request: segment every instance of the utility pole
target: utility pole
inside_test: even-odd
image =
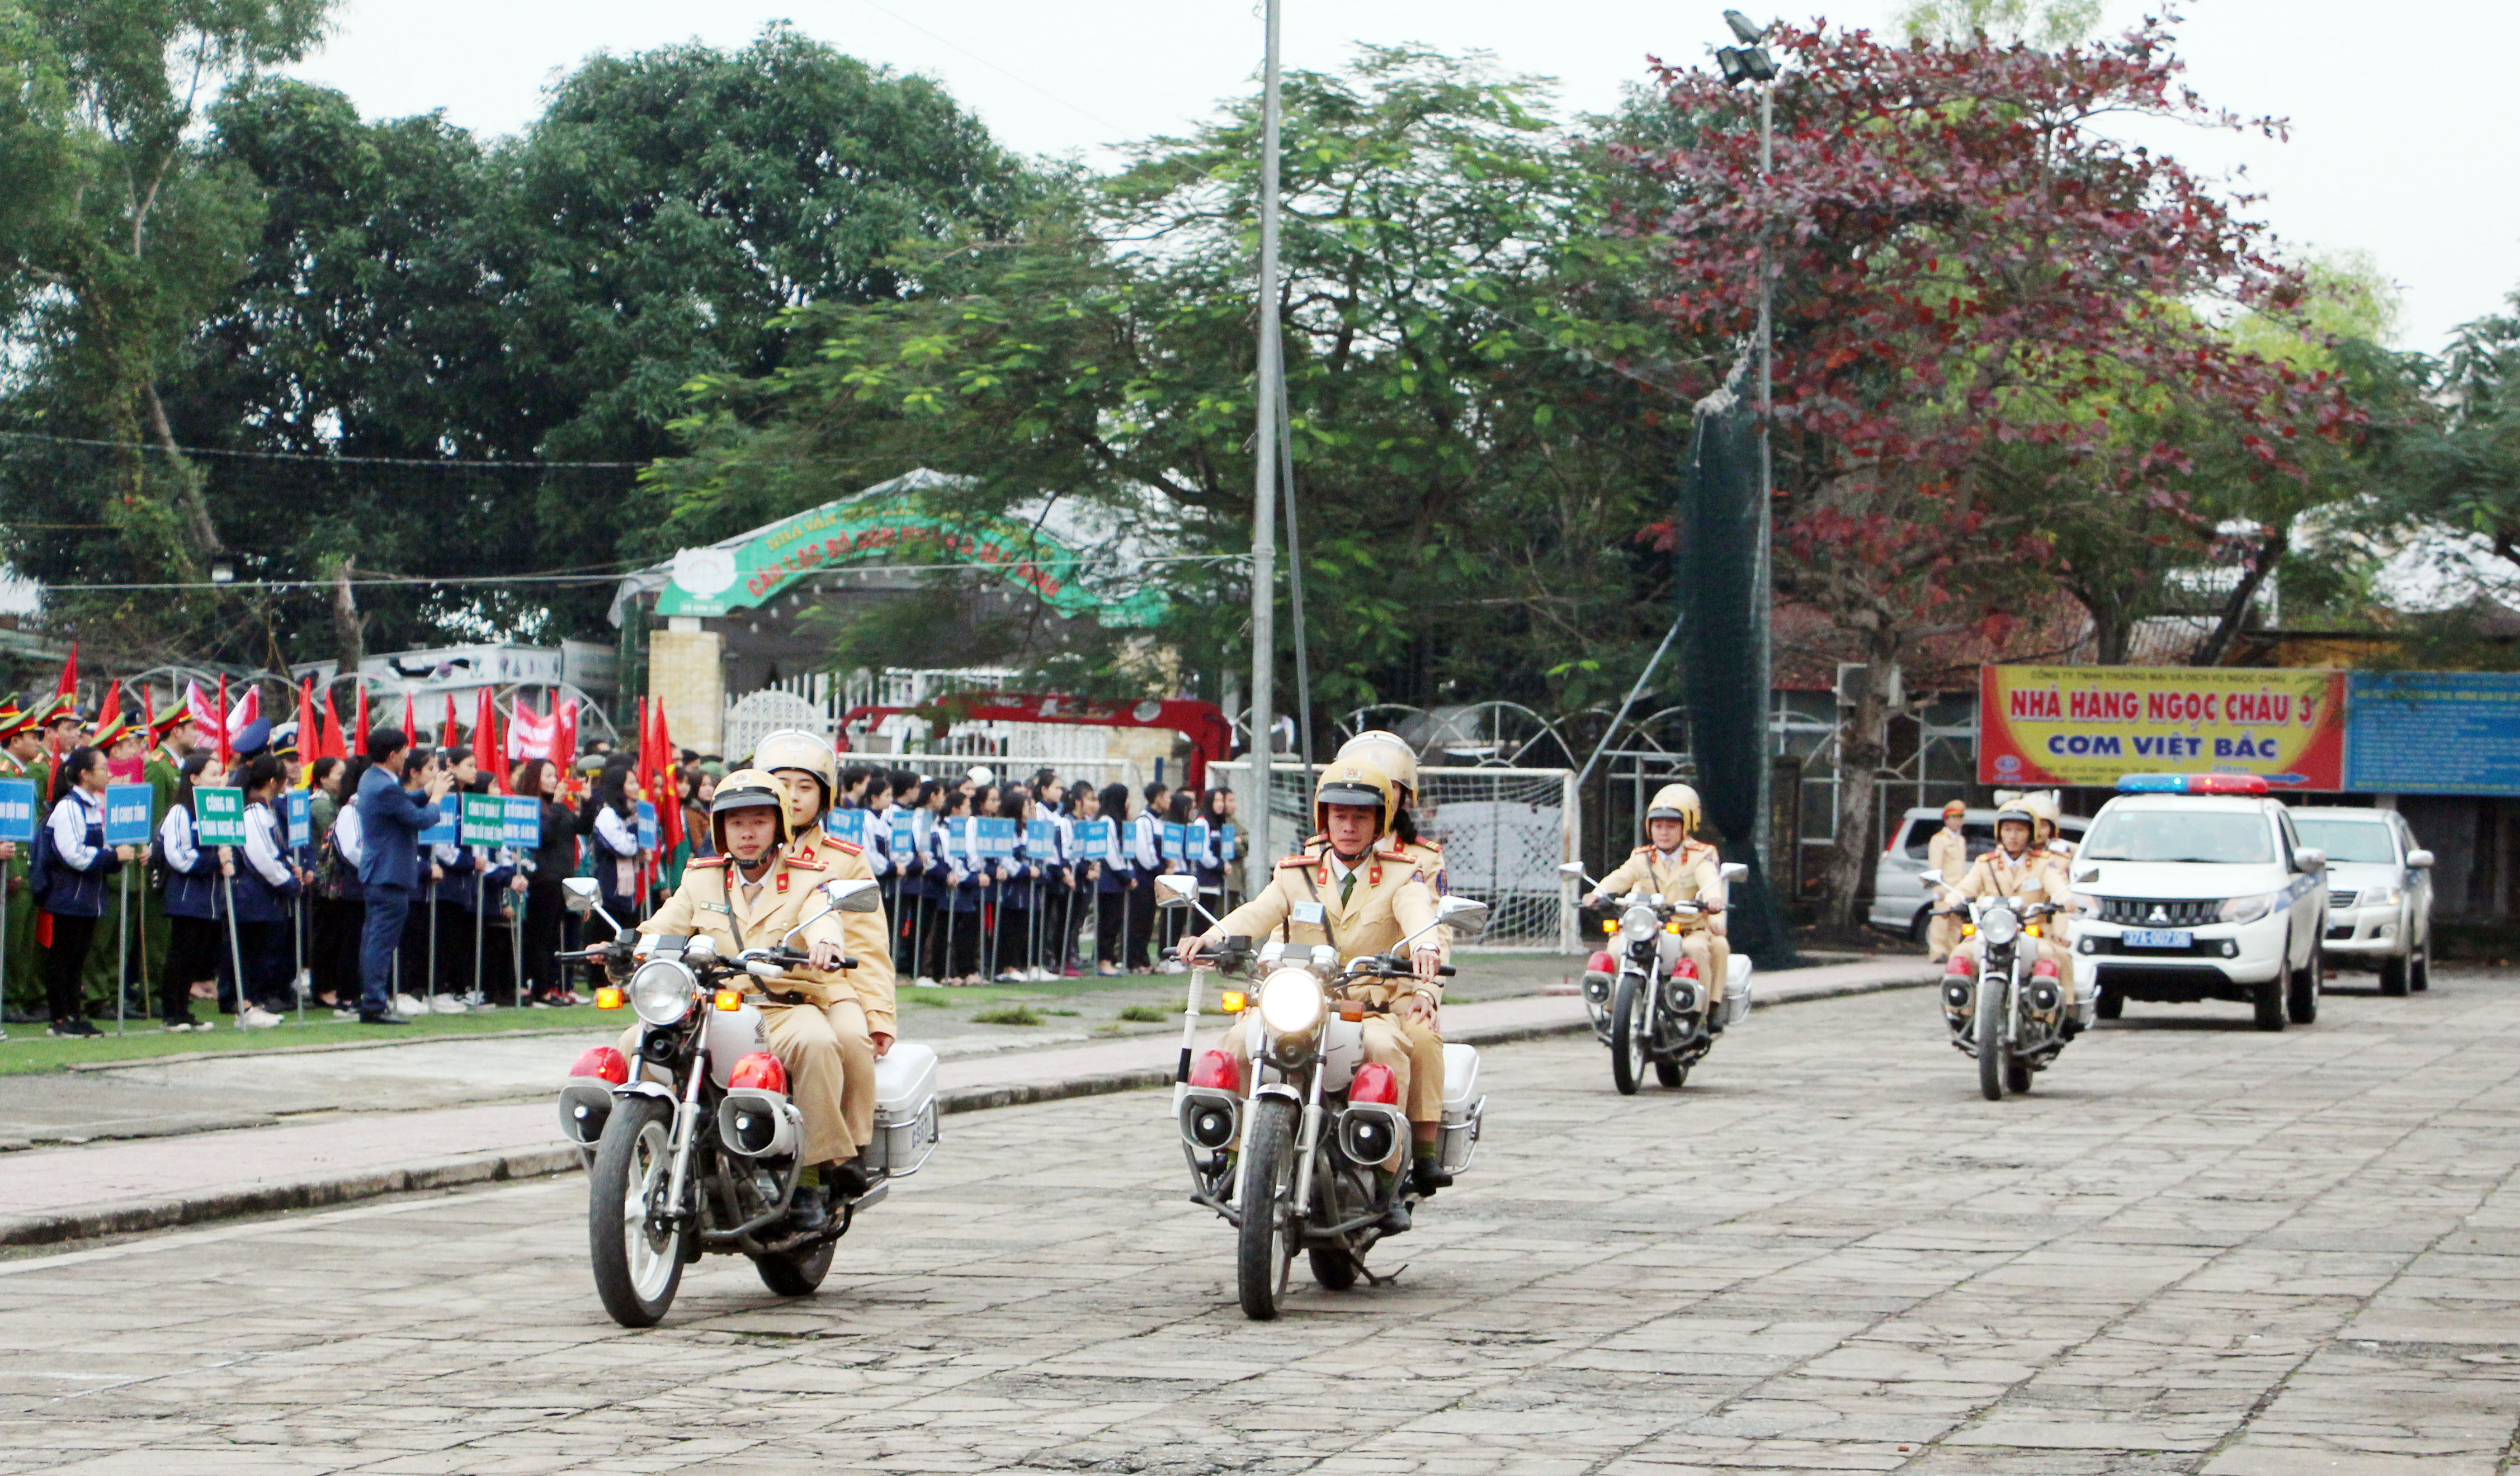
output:
[[[1274,661],[1275,510],[1279,441],[1279,338],[1275,317],[1279,288],[1280,94],[1280,0],[1265,0],[1265,39],[1262,169],[1259,200],[1260,254],[1256,298],[1257,365],[1254,383],[1255,428],[1254,536],[1251,567],[1252,687],[1248,720],[1254,794],[1249,819],[1250,840],[1246,864],[1246,895],[1255,895],[1268,884],[1275,865],[1271,806],[1274,709]]]
[[[1753,589],[1754,657],[1759,763],[1756,780],[1757,808],[1752,843],[1770,876],[1777,874],[1778,860],[1773,821],[1773,527],[1774,494],[1772,441],[1773,351],[1771,235],[1764,213],[1756,261],[1758,300],[1757,321],[1759,366],[1757,416],[1759,446],[1759,510]],[[1760,185],[1764,199],[1773,171],[1773,101],[1777,67],[1762,42],[1766,30],[1737,10],[1727,9],[1723,18],[1739,44],[1717,51],[1720,72],[1729,87],[1752,80],[1760,85],[1761,118]]]

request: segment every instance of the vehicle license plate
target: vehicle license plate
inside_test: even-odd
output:
[[[2184,949],[2193,945],[2193,933],[2189,930],[2129,929],[2121,934],[2121,945],[2131,948]]]

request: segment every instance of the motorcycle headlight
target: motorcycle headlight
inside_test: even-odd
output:
[[[2221,920],[2233,923],[2247,923],[2264,917],[2283,900],[2283,894],[2279,892],[2267,893],[2230,899],[2223,903],[2219,911]]]
[[[1325,1009],[1325,997],[1320,981],[1305,969],[1284,969],[1271,975],[1263,984],[1258,994],[1258,1008],[1265,1027],[1277,1037],[1297,1039],[1308,1037],[1321,1023]]]
[[[2019,936],[2021,929],[2020,917],[2008,908],[2000,906],[1989,910],[1981,917],[1977,924],[1980,934],[1988,944],[2000,946],[2011,943]]]
[[[650,1025],[664,1026],[679,1022],[692,1009],[697,986],[696,976],[678,960],[652,960],[636,970],[629,985],[629,1000],[638,1017]]]
[[[1641,905],[1627,909],[1620,919],[1620,935],[1632,941],[1652,937],[1660,931],[1661,924],[1652,907]]]

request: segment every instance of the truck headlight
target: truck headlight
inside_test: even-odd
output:
[[[697,985],[694,973],[677,960],[659,959],[644,963],[633,976],[629,988],[630,1004],[640,1019],[651,1025],[665,1026],[679,1022],[692,1008]]]
[[[2248,923],[2266,917],[2285,899],[2282,891],[2228,899],[2223,903],[2219,911],[2221,920],[2233,923]]]

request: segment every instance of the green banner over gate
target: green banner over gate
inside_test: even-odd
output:
[[[741,544],[684,551],[675,560],[672,577],[658,592],[655,615],[716,616],[764,604],[796,579],[837,566],[876,562],[961,563],[997,571],[1066,617],[1096,615],[1104,626],[1138,627],[1155,623],[1165,606],[1161,592],[1140,586],[1125,593],[1093,587],[1087,576],[1088,556],[1032,523],[991,514],[941,509],[916,489],[876,491],[806,511],[761,529]]]

